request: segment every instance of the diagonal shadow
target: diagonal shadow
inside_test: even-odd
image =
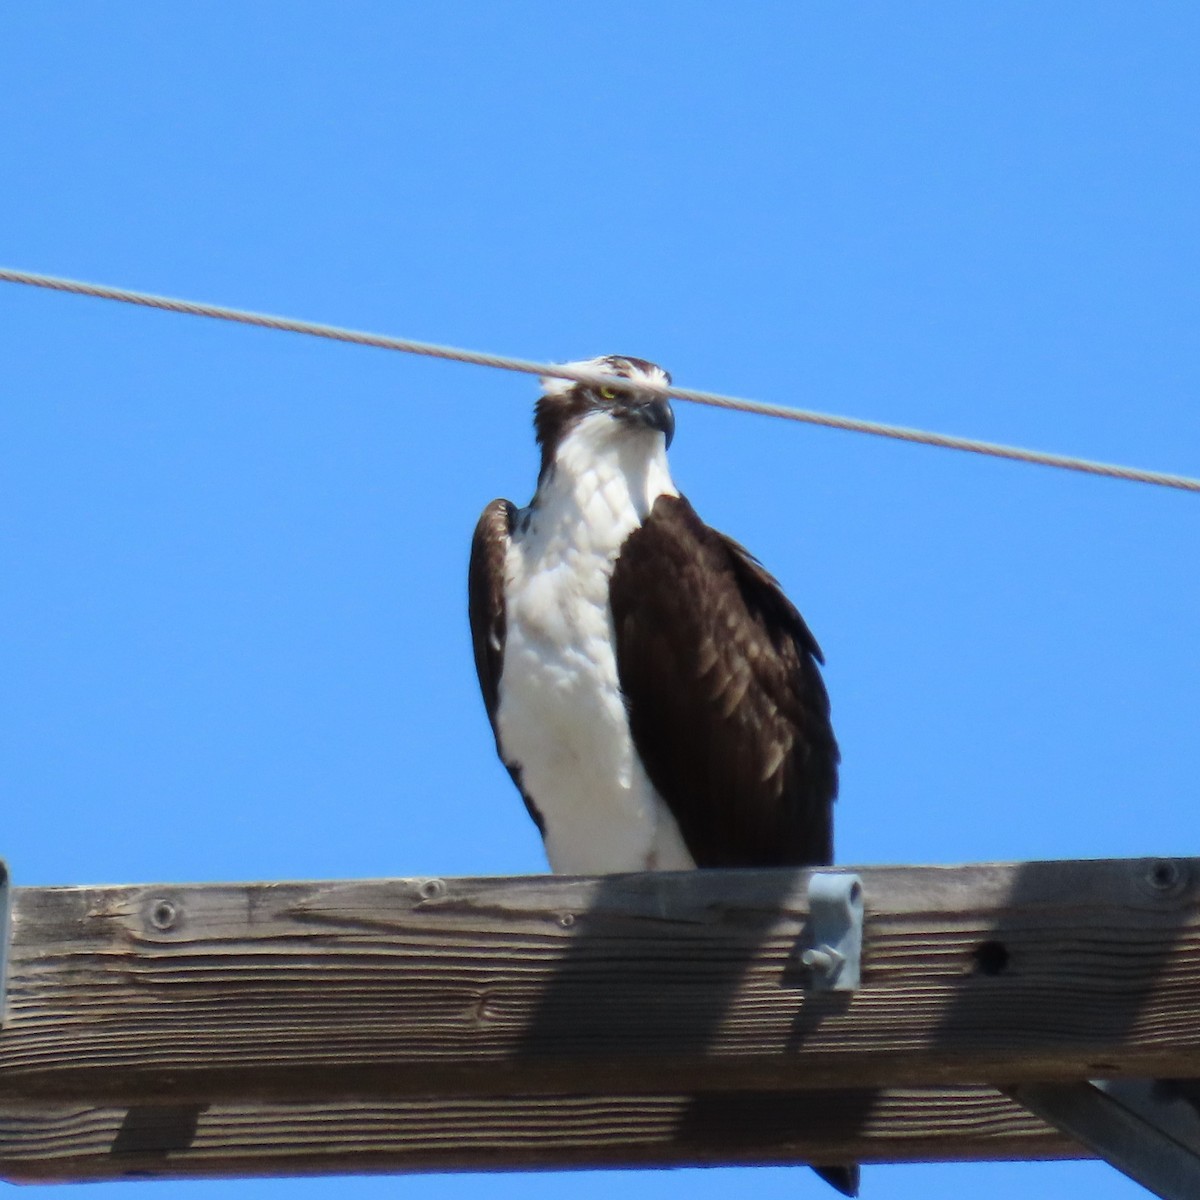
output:
[[[722,900],[713,900],[712,871],[656,872],[598,877],[587,911],[575,916],[571,936],[522,1039],[520,1053],[527,1058],[549,1055],[596,1060],[617,1058],[624,1081],[642,1065],[648,1072],[656,1060],[701,1057],[708,1051],[734,997],[769,937],[779,935],[780,926],[796,908],[795,897],[803,895],[804,869],[765,871],[722,870]]]
[[[613,1090],[659,1092],[654,1066],[664,1060],[697,1063],[695,1079],[673,1073],[670,1088],[692,1093],[679,1122],[681,1137],[713,1137],[713,1115],[721,1111],[721,1074],[706,1057],[715,1051],[753,1054],[753,1046],[730,1046],[731,1033],[724,1021],[734,997],[749,982],[764,987],[761,964],[766,943],[796,929],[797,912],[804,908],[807,870],[725,871],[724,901],[713,900],[702,871],[601,877],[523,1035],[520,1052],[524,1057],[611,1062]],[[998,1086],[1030,1077],[1030,1061],[1066,1047],[1089,1057],[1088,1070],[1095,1078],[1120,1074],[1109,1051],[1123,1044],[1144,1015],[1197,896],[1187,863],[1171,860],[1018,864],[995,921],[964,945],[950,1001],[929,1041],[952,1058],[958,1046],[1001,1064],[992,1082]],[[801,971],[783,969],[770,986],[795,989],[796,1001],[787,1047],[797,1050],[826,1019],[853,1004],[853,995],[804,991]],[[745,1092],[745,1129],[761,1132],[765,1120],[780,1123],[795,1107],[778,1087],[778,1042],[764,1034],[774,1074],[761,1093]],[[850,1137],[862,1130],[881,1092],[856,1089],[836,1095],[839,1122]],[[1075,908],[1081,916],[1077,928],[1064,939],[1062,914]]]
[[[798,913],[807,907],[807,868],[769,870],[722,870],[720,900],[711,886],[715,871],[660,872],[599,877],[587,911],[575,917],[571,937],[523,1035],[519,1053],[527,1060],[547,1057],[589,1061],[594,1070],[600,1063],[610,1064],[613,1091],[661,1092],[665,1086],[655,1075],[656,1065],[671,1059],[672,1075],[666,1090],[692,1094],[680,1117],[679,1134],[684,1142],[713,1133],[713,1112],[729,1114],[728,1097],[710,1055],[718,1045],[725,1054],[738,1052],[730,1037],[754,1038],[754,1032],[732,1035],[725,1023],[732,1002],[754,973],[753,985],[794,990],[796,1006],[811,1023],[846,1006],[845,994],[805,992],[806,971],[793,964],[764,979],[761,966],[767,942],[784,937],[795,945]],[[764,1104],[775,1109],[769,1097],[748,1091],[743,1123],[748,1130],[760,1125]],[[773,1074],[778,1071],[777,1042],[790,1032],[764,1030]],[[696,1063],[694,1079],[676,1068],[687,1060]]]
[[[1069,1050],[1087,1059],[1085,1079],[1121,1078],[1120,1049],[1144,1018],[1196,901],[1197,881],[1187,860],[1147,859],[1092,862],[1036,862],[1019,864],[1003,910],[986,937],[973,947],[971,969],[946,1012],[937,1035],[952,1045],[964,1037],[993,1051],[991,1057],[1001,1065],[991,1081],[1020,1103],[1027,1087],[1031,1111],[1051,1124],[1060,1124],[1044,1102],[1046,1089],[1030,1077],[1030,1063],[1044,1047]],[[1140,1156],[1153,1165],[1157,1154],[1150,1140],[1133,1152],[1121,1125],[1104,1120],[1091,1127],[1090,1148],[1128,1175]],[[1072,1137],[1072,1122],[1081,1117],[1071,1081],[1050,1087],[1062,1105],[1060,1130]],[[1189,1085],[1163,1081],[1149,1086],[1179,1098],[1187,1108]],[[1079,922],[1064,936],[1061,913],[1078,905]],[[1003,985],[1003,1002],[998,1004],[989,983]],[[1093,1156],[1081,1147],[1079,1157]]]
[[[1088,1070],[1093,1078],[1123,1073],[1111,1059],[1140,1022],[1183,932],[1187,915],[1196,902],[1196,883],[1185,860],[1132,860],[1020,863],[998,918],[969,952],[963,979],[934,1036],[951,1047],[964,1042],[983,1047],[992,1059],[1011,1063],[1012,1077],[985,1081],[1003,1084],[1029,1078],[1029,1057],[1049,1047],[1066,1048],[1089,1057]],[[1080,917],[1070,933],[1063,936],[1062,914],[1075,909]]]

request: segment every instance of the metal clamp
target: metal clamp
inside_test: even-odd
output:
[[[800,960],[809,970],[812,989],[826,991],[853,991],[859,988],[861,980],[861,956],[864,906],[862,880],[857,874],[817,872],[810,876],[808,893],[809,915],[805,940],[806,947],[800,955]]]
[[[9,873],[5,862],[0,858],[0,1028],[5,1023],[7,996],[7,970],[9,945],[11,938],[11,890]]]
[[[1200,1088],[1195,1082],[1167,1080],[1095,1080],[1087,1082],[1054,1084],[1022,1084],[1010,1089],[1010,1094],[1027,1109],[1091,1149],[1099,1157],[1165,1200],[1192,1200],[1200,1194]]]

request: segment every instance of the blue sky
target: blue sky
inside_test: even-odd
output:
[[[681,384],[1192,474],[1200,474],[1200,75],[1200,14],[1192,3],[858,3],[636,4],[85,3],[7,5],[0,19],[0,263],[532,357],[633,353],[664,363]],[[530,379],[41,293],[0,285],[0,523],[5,565],[0,585],[0,849],[22,884],[524,873],[544,869],[539,843],[493,751],[471,665],[464,601],[467,546],[479,509],[497,494],[525,502],[534,482]],[[928,862],[1198,853],[1200,508],[1196,497],[678,405],[674,476],[707,520],[745,542],[780,578],[821,640],[845,762],[837,839],[842,862]],[[824,1194],[807,1172],[757,1171],[104,1185],[118,1197],[462,1196],[722,1196],[743,1185],[765,1198]],[[869,1168],[869,1197],[1136,1196],[1140,1190],[1097,1164],[975,1164]]]

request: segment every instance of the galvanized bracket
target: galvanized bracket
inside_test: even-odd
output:
[[[863,890],[861,878],[853,873],[816,872],[810,876],[808,889],[809,915],[801,961],[809,970],[811,989],[823,991],[855,991],[860,986],[863,921]]]
[[[7,1003],[7,972],[9,949],[11,938],[11,890],[9,873],[4,860],[0,859],[0,1027],[4,1026]]]
[[[1096,1080],[1077,1083],[1019,1085],[1009,1090],[1012,1097],[1039,1117],[1089,1148],[1098,1156],[1164,1200],[1193,1200],[1200,1195],[1200,1082],[1172,1080]]]

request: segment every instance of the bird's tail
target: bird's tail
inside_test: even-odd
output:
[[[813,1165],[812,1169],[825,1181],[840,1193],[848,1197],[857,1197],[859,1192],[860,1174],[860,1168],[858,1164],[851,1165],[827,1166]]]

